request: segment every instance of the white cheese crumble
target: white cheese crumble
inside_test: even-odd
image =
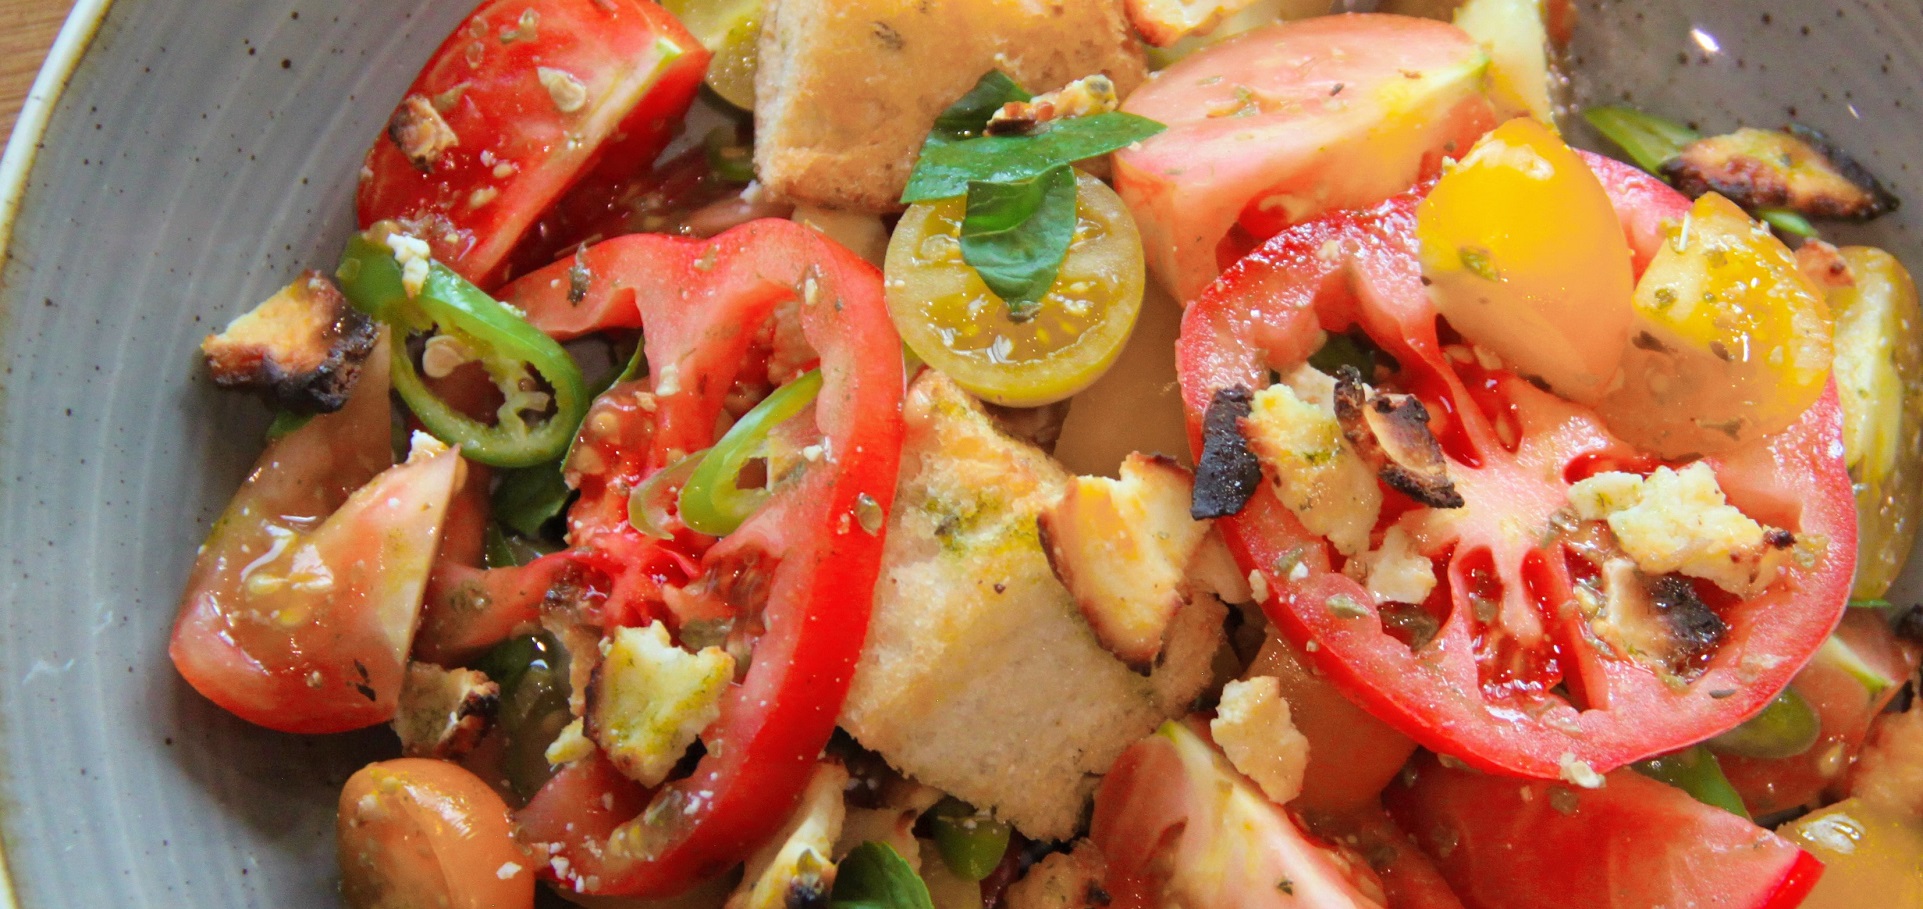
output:
[[[1354,556],[1365,552],[1382,503],[1382,493],[1375,474],[1347,444],[1331,407],[1306,400],[1287,384],[1269,386],[1254,397],[1251,416],[1244,420],[1244,433],[1273,484],[1279,499],[1310,531],[1328,539],[1344,555]]]
[[[1787,547],[1770,544],[1771,531],[1728,503],[1709,465],[1697,461],[1677,471],[1661,466],[1646,479],[1628,473],[1606,472],[1572,485],[1568,498],[1580,518],[1605,521],[1624,551],[1644,573],[1655,575],[1674,573],[1705,579],[1738,596],[1751,597],[1762,591],[1792,554]]]
[[[426,241],[397,231],[388,235],[384,241],[402,268],[402,284],[404,290],[410,298],[418,296],[429,274],[431,263],[431,248]]]
[[[1309,741],[1293,724],[1288,702],[1282,696],[1278,678],[1260,675],[1245,681],[1231,681],[1224,687],[1215,719],[1210,722],[1210,732],[1235,768],[1256,783],[1271,801],[1283,805],[1300,795],[1309,757]]]

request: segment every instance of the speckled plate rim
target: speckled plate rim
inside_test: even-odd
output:
[[[57,35],[27,95],[0,160],[0,249],[10,253],[14,223],[43,137],[53,113],[114,0],[77,0]],[[4,844],[0,841],[0,909],[20,909],[13,890]]]

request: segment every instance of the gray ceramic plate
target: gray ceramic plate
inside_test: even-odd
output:
[[[415,70],[474,0],[120,0],[82,0],[0,169],[0,199],[17,208],[0,283],[0,634],[0,829],[18,903],[24,907],[333,906],[332,799],[348,772],[389,749],[384,733],[301,739],[251,728],[205,703],[176,678],[163,651],[179,588],[198,541],[256,453],[265,415],[255,402],[215,393],[196,366],[200,336],[278,288],[302,267],[330,263],[350,227],[352,191],[362,152]],[[1861,235],[1923,266],[1915,231],[1923,212],[1923,177],[1909,163],[1923,143],[1923,101],[1912,75],[1923,70],[1923,9],[1913,0],[1672,0],[1640,3],[1581,0],[1580,77],[1584,91],[1695,118],[1711,128],[1797,119],[1831,132],[1916,204]],[[1914,572],[1900,593],[1917,592]]]

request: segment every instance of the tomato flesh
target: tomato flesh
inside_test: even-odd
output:
[[[580,257],[592,276],[583,295],[572,295],[568,260],[529,275],[502,291],[538,327],[560,337],[624,326],[643,329],[648,378],[611,389],[590,412],[569,467],[582,496],[569,515],[572,550],[612,579],[597,620],[606,626],[681,621],[665,601],[669,590],[705,578],[720,608],[737,610],[742,625],[761,628],[747,675],[724,695],[720,717],[702,736],[708,752],[687,778],[669,782],[652,795],[651,805],[590,846],[560,842],[573,873],[566,881],[582,892],[658,897],[673,895],[740,862],[790,815],[832,730],[865,637],[884,536],[871,522],[891,506],[901,446],[904,376],[899,343],[887,316],[879,270],[806,227],[780,219],[746,224],[706,241],[636,234],[590,246]],[[772,489],[773,497],[735,532],[718,541],[689,531],[669,514],[666,540],[645,536],[628,523],[628,494],[653,473],[715,443],[730,395],[746,384],[767,390],[818,364],[824,380],[811,416],[828,456]],[[750,591],[746,604],[730,601],[730,588]]]
[[[649,0],[489,0],[473,12],[446,40],[415,79],[388,130],[368,152],[358,193],[358,218],[363,229],[381,220],[397,220],[430,244],[435,259],[486,290],[498,285],[509,253],[547,206],[581,180],[615,179],[649,164],[676,131],[703,77],[710,54],[668,13]]]
[[[1243,568],[1263,572],[1274,594],[1264,606],[1279,628],[1309,654],[1318,668],[1370,711],[1425,746],[1489,771],[1555,779],[1571,761],[1603,771],[1700,741],[1762,709],[1821,642],[1844,608],[1855,554],[1849,483],[1840,459],[1840,414],[1830,392],[1789,428],[1710,462],[1731,502],[1752,517],[1821,543],[1809,564],[1794,564],[1763,595],[1719,607],[1728,635],[1686,685],[1633,659],[1609,656],[1596,644],[1575,604],[1558,522],[1573,472],[1606,462],[1633,463],[1644,456],[1609,435],[1593,412],[1545,393],[1514,375],[1451,359],[1442,350],[1437,316],[1422,285],[1413,234],[1421,187],[1367,212],[1337,214],[1286,231],[1229,270],[1186,313],[1177,357],[1194,450],[1199,453],[1202,417],[1218,389],[1266,386],[1270,370],[1285,372],[1315,349],[1322,332],[1360,326],[1403,366],[1402,381],[1426,404],[1465,506],[1417,536],[1424,552],[1451,554],[1430,608],[1442,623],[1434,640],[1415,650],[1386,630],[1379,616],[1354,617],[1328,607],[1331,601],[1372,602],[1356,581],[1333,570],[1333,554],[1265,488],[1220,527]],[[1295,583],[1275,571],[1301,553],[1309,576]],[[1622,218],[1634,247],[1640,215]],[[1611,192],[1618,209],[1637,200]]]

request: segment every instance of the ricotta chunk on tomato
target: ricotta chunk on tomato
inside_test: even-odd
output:
[[[1210,723],[1210,734],[1222,748],[1232,766],[1255,783],[1271,801],[1284,805],[1301,794],[1309,757],[1309,740],[1293,725],[1289,703],[1281,694],[1280,680],[1272,676],[1259,676],[1246,680],[1230,681],[1223,689],[1216,716]]]
[[[1437,584],[1433,562],[1417,549],[1414,537],[1400,526],[1392,526],[1386,531],[1381,545],[1351,561],[1363,580],[1366,588],[1376,603],[1420,604],[1426,600]]]
[[[1774,578],[1782,563],[1789,558],[1795,539],[1787,533],[1758,523],[1728,503],[1712,469],[1704,462],[1695,462],[1679,470],[1661,466],[1647,478],[1620,472],[1604,472],[1574,484],[1569,491],[1570,503],[1581,519],[1605,521],[1624,551],[1646,575],[1677,573],[1707,580],[1737,596],[1748,598],[1759,594]]]
[[[1368,551],[1371,533],[1381,509],[1382,494],[1374,471],[1347,445],[1332,406],[1306,400],[1289,384],[1276,384],[1254,395],[1251,415],[1243,421],[1243,433],[1274,486],[1279,499],[1310,531],[1326,538],[1344,555],[1355,556]]]
[[[725,904],[724,909],[782,909],[786,907],[825,905],[833,885],[836,869],[830,853],[841,831],[845,815],[843,793],[851,778],[847,770],[838,764],[826,763],[818,765],[793,815],[782,830],[748,859],[743,880]]]
[[[661,784],[702,730],[720,716],[720,698],[733,677],[734,659],[720,648],[710,647],[693,654],[674,645],[662,623],[656,622],[644,628],[618,628],[601,641],[602,658],[588,687],[583,718],[585,732],[623,773],[645,786]]]

